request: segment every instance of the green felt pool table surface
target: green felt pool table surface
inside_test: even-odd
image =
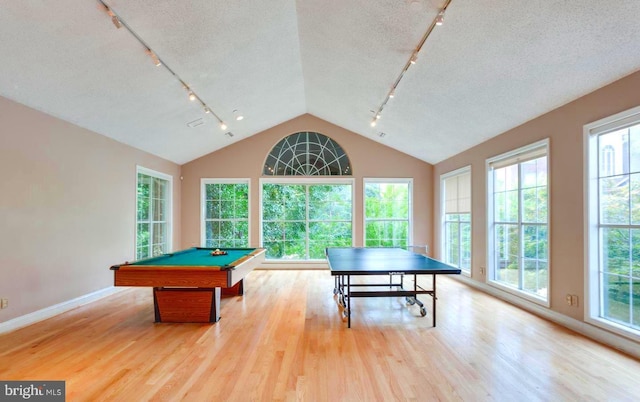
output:
[[[232,269],[241,262],[243,258],[247,256],[256,250],[255,248],[221,248],[220,250],[226,252],[226,255],[211,255],[212,251],[217,250],[216,248],[209,248],[195,247],[179,251],[120,265],[113,266],[113,270],[128,265],[145,266],[188,267],[206,267],[224,269]]]

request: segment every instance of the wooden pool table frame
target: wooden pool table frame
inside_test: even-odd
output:
[[[244,278],[264,261],[266,249],[256,247],[252,252],[226,266],[178,266],[156,265],[138,265],[127,263],[110,267],[114,272],[114,286],[153,287],[155,322],[217,322],[220,318],[220,311],[221,295],[244,295]]]

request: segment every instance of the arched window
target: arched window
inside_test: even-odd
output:
[[[330,138],[322,134],[314,132],[299,132],[286,137],[273,147],[266,159],[262,175],[269,176],[337,176],[352,175],[352,170],[348,156],[340,146]]]

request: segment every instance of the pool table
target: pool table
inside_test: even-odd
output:
[[[220,303],[221,295],[244,295],[244,278],[265,259],[265,248],[219,248],[225,255],[212,255],[214,248],[193,247],[188,249],[141,260],[112,266],[115,286],[132,286],[153,287],[155,322],[217,322],[220,318]]]

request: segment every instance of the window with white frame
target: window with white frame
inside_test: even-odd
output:
[[[171,249],[171,209],[172,177],[168,175],[138,166],[137,171],[137,203],[136,226],[136,259],[141,259],[156,256],[164,253],[168,253]]]
[[[266,251],[266,259],[295,260],[321,260],[325,258],[325,247],[350,247],[353,243],[353,179],[334,179],[290,178],[268,179],[261,179],[261,210],[262,244]]]
[[[442,219],[441,254],[444,262],[457,267],[469,273],[471,265],[471,167],[465,167],[441,176],[441,203]]]
[[[488,226],[489,230],[488,241],[489,283],[525,297],[535,302],[548,305],[549,269],[549,233],[548,140],[544,140],[528,146],[487,160],[488,174]]]
[[[249,179],[202,179],[202,199],[201,203],[202,207],[202,243],[204,247],[249,247]]]
[[[364,179],[364,244],[368,247],[399,247],[406,248],[411,245],[411,236],[412,232],[411,223],[412,212],[411,208],[412,190],[412,179]]]
[[[587,259],[587,319],[593,323],[622,334],[634,336],[640,340],[640,107],[585,125],[585,136],[587,144],[587,220],[586,225]]]

